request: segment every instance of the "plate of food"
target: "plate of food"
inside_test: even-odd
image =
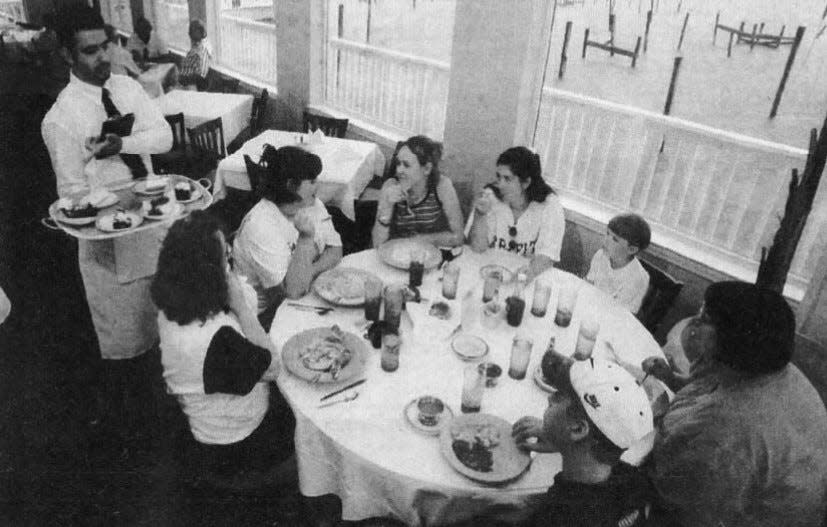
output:
[[[116,232],[120,232],[132,229],[140,225],[143,220],[142,216],[134,212],[119,210],[114,212],[98,217],[95,222],[97,228],[102,231],[111,233]]]
[[[495,264],[489,264],[481,267],[479,271],[480,277],[484,280],[491,274],[498,273],[503,283],[510,283],[515,277],[515,273],[503,266]]]
[[[116,194],[103,189],[98,189],[78,199],[66,198],[62,198],[57,201],[55,206],[56,212],[55,216],[57,220],[68,225],[81,226],[94,223],[98,213],[101,209],[117,204],[119,200]]]
[[[179,181],[174,184],[174,191],[176,200],[180,203],[191,203],[197,200],[201,197],[201,188],[189,181]]]
[[[315,328],[303,331],[291,337],[283,346],[282,359],[286,369],[301,379],[315,383],[334,383],[346,381],[363,372],[366,364],[367,356],[367,349],[362,339],[351,333],[342,331],[339,327],[335,326]]]
[[[512,425],[500,417],[482,413],[457,415],[443,428],[440,434],[441,452],[448,462],[455,470],[467,477],[478,482],[492,484],[504,483],[516,479],[527,470],[531,462],[530,455],[518,447],[511,434]]]
[[[166,220],[174,218],[180,215],[184,210],[184,206],[172,200],[166,196],[160,196],[143,202],[142,207],[144,217],[153,220]]]
[[[365,301],[365,281],[382,282],[379,278],[372,273],[359,269],[347,267],[336,267],[320,274],[313,283],[313,289],[323,299],[335,305],[354,307],[363,305]]]
[[[146,177],[148,178],[139,179],[133,187],[133,191],[137,194],[142,195],[155,195],[163,193],[166,191],[169,183],[169,177]]]
[[[410,255],[412,251],[419,250],[424,251],[425,257],[424,268],[427,270],[435,268],[442,262],[441,251],[431,244],[413,239],[398,238],[386,242],[379,247],[378,252],[379,256],[386,264],[399,269],[407,270],[410,266]]]
[[[451,343],[452,350],[461,358],[468,361],[475,360],[483,357],[489,353],[489,345],[481,338],[471,334],[461,332],[455,336]]]

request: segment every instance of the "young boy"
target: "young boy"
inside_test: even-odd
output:
[[[597,251],[592,259],[586,280],[610,296],[634,314],[638,312],[649,285],[649,275],[635,256],[647,248],[650,242],[651,232],[649,225],[643,218],[635,214],[622,214],[612,218],[609,223],[601,249]]]
[[[616,364],[601,359],[590,359],[583,361],[574,361],[568,369],[558,370],[556,384],[558,390],[549,397],[549,405],[542,420],[530,416],[521,418],[514,424],[512,433],[518,445],[537,452],[559,452],[562,456],[562,471],[557,475],[544,500],[528,524],[534,527],[571,526],[615,526],[630,527],[644,524],[644,512],[650,493],[648,481],[638,469],[620,461],[621,454],[631,447],[640,448],[645,437],[653,431],[653,417],[646,393],[630,374]],[[555,377],[554,371],[543,371],[547,378]]]

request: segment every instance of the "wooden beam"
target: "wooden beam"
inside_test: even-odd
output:
[[[564,74],[567,61],[567,49],[570,37],[572,26],[572,21],[566,21],[564,39],[561,52],[560,62],[558,74],[558,79],[563,79]]]
[[[676,83],[680,67],[682,61],[682,57],[678,56],[674,58],[674,59],[672,72],[666,100],[664,110],[664,115],[668,115],[670,114],[674,96]]]
[[[687,12],[685,16],[681,31],[677,48],[678,51],[680,51],[685,34],[688,22],[689,16],[689,12]]]
[[[775,96],[769,117],[772,119],[776,116],[778,107],[791,69],[795,59],[796,54],[804,35],[805,30],[805,26],[798,26],[796,33],[795,40],[792,45],[778,89]]]

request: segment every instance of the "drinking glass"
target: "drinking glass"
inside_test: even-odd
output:
[[[484,281],[483,296],[482,298],[483,302],[489,302],[495,298],[498,295],[499,289],[502,283],[502,274],[498,271],[491,271],[486,276]]]
[[[455,299],[457,292],[458,282],[460,274],[460,268],[455,264],[448,262],[443,268],[442,295],[447,299]]]
[[[586,360],[591,356],[600,327],[598,322],[592,319],[585,319],[581,322],[574,353],[574,358],[578,360]]]
[[[426,426],[433,426],[437,425],[445,407],[443,402],[438,398],[431,396],[423,396],[417,401],[418,417],[419,422]]]
[[[560,290],[558,302],[555,319],[555,324],[560,327],[566,328],[570,325],[572,315],[577,299],[577,290],[573,287],[569,285],[563,285]]]
[[[385,287],[384,294],[384,316],[386,328],[393,332],[398,332],[401,321],[401,314],[404,302],[404,286],[395,284]]]
[[[364,307],[366,320],[375,322],[379,320],[382,297],[383,284],[377,280],[366,280],[364,284],[365,298],[365,302]]]
[[[512,379],[521,380],[525,378],[532,351],[533,343],[532,339],[522,335],[518,335],[513,339],[510,363],[508,374]]]
[[[479,412],[481,408],[481,404],[485,386],[485,375],[480,371],[477,364],[473,364],[466,367],[463,377],[463,384],[461,400],[461,411],[464,413],[470,413]]]
[[[399,366],[399,358],[401,343],[400,337],[394,333],[389,333],[385,332],[382,337],[381,366],[384,371],[388,372],[392,372],[397,370]]]
[[[551,286],[548,282],[536,279],[531,311],[531,314],[537,317],[544,317],[546,313],[551,291]]]
[[[409,272],[409,285],[412,287],[417,287],[421,286],[424,272],[425,252],[422,248],[415,248],[410,251]]]

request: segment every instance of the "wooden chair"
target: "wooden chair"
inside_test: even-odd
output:
[[[326,136],[344,138],[349,123],[349,119],[339,119],[316,114],[304,109],[303,118],[303,127],[305,134],[320,129]]]
[[[212,183],[215,168],[217,167],[218,161],[226,156],[222,121],[220,117],[201,124],[188,130],[192,151],[191,176],[196,178],[207,177]]]
[[[237,137],[233,139],[227,147],[227,153],[231,155],[241,148],[245,142],[264,131],[264,124],[269,96],[267,89],[263,89],[260,95],[253,102],[251,113],[249,126],[240,132]]]
[[[189,174],[189,157],[185,137],[185,131],[184,116],[182,112],[177,114],[165,115],[165,118],[170,126],[173,138],[173,145],[169,152],[161,154],[155,154],[151,155],[154,172],[157,174]]]
[[[214,69],[210,69],[206,78],[206,87],[205,91],[217,93],[237,93],[239,88],[240,80],[235,78],[228,78],[223,76]]]
[[[683,287],[683,282],[678,281],[654,265],[641,259],[641,264],[650,276],[650,284],[639,311],[636,316],[647,329],[654,335],[664,317],[674,303]]]
[[[266,169],[262,167],[257,163],[252,160],[246,153],[243,157],[244,159],[250,183],[251,189],[253,194],[257,194],[260,182],[266,177]]]

